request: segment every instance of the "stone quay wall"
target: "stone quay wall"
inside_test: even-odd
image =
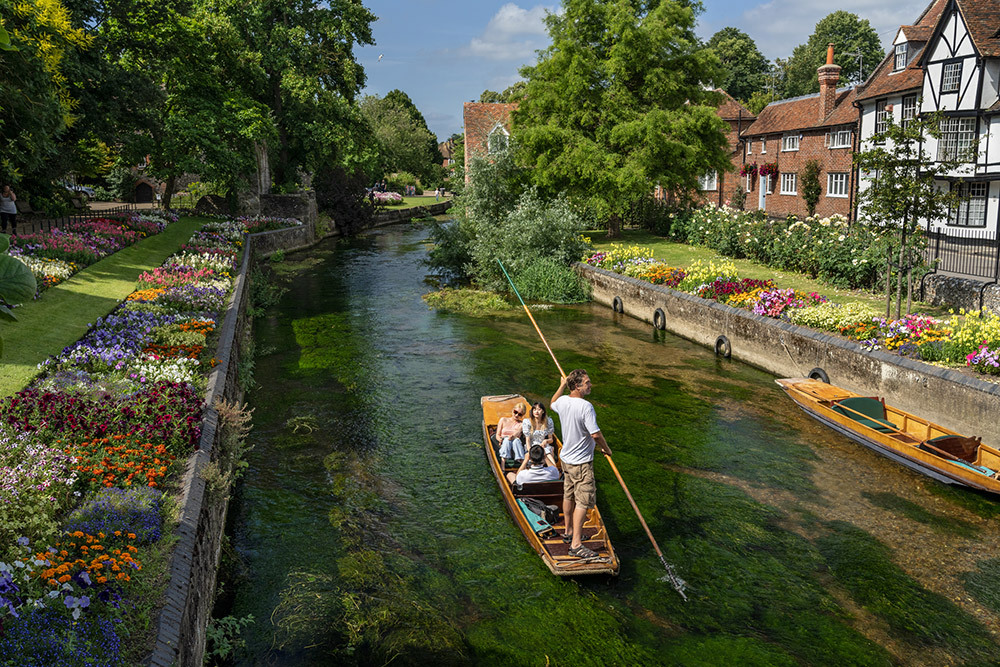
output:
[[[187,458],[181,482],[180,519],[175,534],[178,540],[170,560],[168,585],[156,625],[157,637],[153,652],[146,664],[155,667],[192,667],[201,665],[206,639],[206,630],[214,603],[217,571],[224,532],[229,491],[211,494],[202,475],[207,465],[216,460],[223,432],[218,415],[213,405],[217,397],[232,402],[241,402],[243,397],[238,375],[239,362],[248,333],[249,319],[245,315],[249,294],[249,275],[254,262],[268,252],[306,247],[315,241],[315,221],[300,226],[250,235],[244,247],[241,265],[222,324],[216,357],[219,361],[209,376],[199,449]]]
[[[594,301],[723,353],[728,346],[733,358],[782,377],[807,377],[815,369],[823,369],[832,383],[863,395],[879,395],[890,404],[967,435],[981,435],[987,444],[1000,445],[1000,420],[995,419],[1000,405],[1000,386],[961,373],[880,351],[866,351],[854,342],[663,287],[578,263],[573,268],[592,285]]]
[[[996,313],[1000,313],[1000,285],[993,282],[987,282],[939,274],[928,274],[922,281],[918,294],[921,300],[934,305],[946,305],[955,309],[962,308],[969,310],[986,310]]]

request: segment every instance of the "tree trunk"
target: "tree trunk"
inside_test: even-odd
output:
[[[171,206],[172,196],[174,190],[176,179],[175,175],[170,175],[166,181],[162,205],[164,209],[169,210]]]
[[[255,142],[254,146],[257,165],[257,180],[258,194],[269,194],[271,185],[271,177],[267,142],[264,141],[260,142]]]
[[[912,257],[908,252],[907,263],[907,294],[906,313],[907,315],[911,314],[912,306],[913,282],[912,267],[913,269],[913,261]]]
[[[619,238],[621,235],[621,218],[616,214],[612,214],[609,220],[609,225],[607,235],[608,238]]]
[[[891,276],[892,262],[891,248],[887,250],[886,282],[886,319],[891,319]]]
[[[896,312],[896,319],[900,319],[901,315],[901,304],[903,279],[905,247],[901,246],[899,256],[899,262],[897,274],[896,305],[895,314]]]

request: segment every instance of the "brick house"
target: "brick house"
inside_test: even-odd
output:
[[[769,176],[743,176],[743,185],[747,195],[745,206],[748,210],[763,209],[770,215],[778,217],[793,215],[804,217],[808,212],[802,193],[801,177],[807,162],[814,160],[819,161],[821,194],[816,206],[816,214],[824,217],[836,214],[851,218],[856,181],[852,158],[858,132],[858,111],[854,105],[856,89],[837,90],[841,67],[833,63],[833,45],[829,45],[826,64],[818,68],[820,93],[773,102],[760,112],[756,120],[742,135],[744,146],[742,165],[770,166],[777,173]]]
[[[511,113],[519,105],[503,103],[481,103],[469,102],[464,104],[463,115],[465,139],[465,165],[469,166],[471,158],[505,150],[508,144],[511,131]]]
[[[438,144],[438,148],[443,158],[442,166],[446,168],[446,169],[454,163],[454,150],[455,148],[453,139],[449,138],[449,139]]]
[[[726,135],[729,148],[728,156],[734,165],[741,165],[743,150],[740,134],[757,118],[723,89],[715,89],[723,98],[715,113],[729,125]],[[740,176],[738,166],[729,171],[719,174],[713,171],[703,176],[700,182],[701,203],[712,203],[718,206],[731,202],[743,180]]]

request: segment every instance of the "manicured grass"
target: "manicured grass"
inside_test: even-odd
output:
[[[428,206],[436,203],[440,203],[452,199],[452,197],[442,197],[436,202],[432,189],[429,195],[417,196],[404,196],[401,204],[387,207],[387,210],[401,209],[422,206]]]
[[[623,231],[620,239],[608,239],[605,230],[591,230],[586,232],[596,250],[606,250],[614,243],[629,245],[634,244],[652,248],[654,257],[671,266],[684,268],[699,260],[720,262],[729,261],[735,264],[741,277],[760,279],[773,279],[779,288],[793,288],[797,291],[816,292],[837,303],[862,302],[870,303],[884,313],[885,295],[868,292],[838,288],[798,273],[777,270],[745,259],[734,259],[723,257],[711,249],[674,242],[642,230],[629,229]],[[941,317],[947,315],[947,308],[920,303],[914,303],[913,312],[922,312]],[[905,309],[905,291],[903,298]]]
[[[0,359],[0,396],[7,396],[21,389],[38,373],[37,365],[79,339],[97,319],[107,314],[133,290],[140,273],[155,268],[184,244],[193,232],[207,222],[207,218],[185,217],[170,225],[160,234],[145,239],[88,267],[62,283],[44,292],[39,300],[27,303],[15,310],[18,322],[0,322],[0,334],[3,338],[3,355]]]

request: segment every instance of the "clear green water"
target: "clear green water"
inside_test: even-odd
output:
[[[623,565],[620,576],[565,581],[551,576],[510,521],[482,452],[480,395],[518,392],[547,402],[559,380],[553,364],[526,319],[479,320],[428,311],[419,296],[432,288],[425,279],[426,230],[406,226],[292,255],[276,268],[275,280],[289,288],[280,304],[256,323],[257,361],[251,465],[230,512],[237,577],[226,586],[233,616],[255,615],[242,665],[762,665],[997,664],[1000,621],[996,502],[923,479],[812,423],[775,385],[772,377],[598,306],[562,307],[535,313],[564,368],[586,367],[594,382],[593,401],[618,466],[666,555],[692,587],[687,604],[661,579],[661,565],[605,461],[597,462],[599,503]]]

